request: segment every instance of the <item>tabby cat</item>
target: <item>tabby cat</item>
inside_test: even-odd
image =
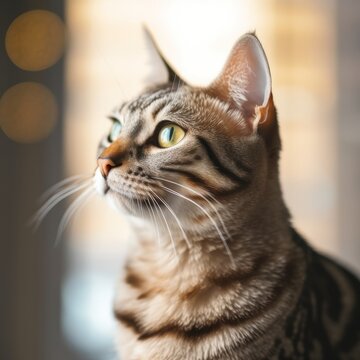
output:
[[[310,359],[360,359],[360,283],[353,275],[330,259],[314,251],[292,226],[288,210],[283,200],[279,178],[279,154],[281,147],[276,111],[273,100],[269,67],[264,51],[257,37],[250,32],[241,37],[234,47],[220,75],[207,87],[191,87],[177,75],[159,52],[159,56],[167,70],[167,79],[148,88],[132,101],[125,102],[111,114],[112,128],[100,145],[95,181],[98,190],[118,208],[124,209],[131,215],[145,220],[143,226],[138,228],[138,240],[129,253],[115,303],[115,313],[119,329],[117,340],[120,360],[193,360]]]

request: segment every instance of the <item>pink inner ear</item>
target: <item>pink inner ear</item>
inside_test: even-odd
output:
[[[246,34],[238,41],[232,50],[228,59],[220,75],[209,88],[221,98],[242,110],[246,117],[253,115],[257,106],[265,106],[268,102],[271,92],[271,78],[268,63],[263,49],[259,41],[255,35],[251,34]]]

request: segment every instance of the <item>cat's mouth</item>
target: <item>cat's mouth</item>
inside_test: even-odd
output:
[[[134,177],[123,177],[116,174],[105,179],[100,172],[98,168],[95,173],[94,180],[95,188],[100,195],[113,197],[120,201],[128,208],[139,207],[146,207],[149,203],[154,201],[158,196],[152,187],[150,181],[140,181]],[[161,205],[160,201],[158,205]]]
[[[139,195],[134,196],[130,194],[124,192],[120,192],[115,190],[113,190],[110,186],[107,191],[107,196],[109,196],[117,200],[131,213],[133,213],[140,209],[145,209],[149,206],[150,200],[151,202],[150,197],[142,196],[137,196]]]
[[[150,197],[148,193],[137,190],[129,190],[126,188],[124,188],[116,186],[108,185],[108,186],[105,193],[105,195],[121,196],[120,197],[128,201],[145,201],[150,199]]]

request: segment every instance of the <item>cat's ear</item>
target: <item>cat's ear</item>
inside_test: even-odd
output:
[[[150,68],[146,77],[144,80],[147,85],[155,85],[167,83],[171,83],[177,86],[181,85],[185,83],[181,78],[175,71],[168,62],[163,55],[148,28],[143,24],[143,29],[145,44],[147,49],[148,57],[148,61]]]
[[[260,120],[259,118],[261,110],[266,109],[271,99],[271,77],[267,59],[261,44],[257,37],[254,34],[250,33],[241,37],[232,50],[228,59],[221,73],[218,77],[210,86],[210,90],[217,96],[231,105],[241,110],[247,120],[254,120],[253,128],[256,128]]]

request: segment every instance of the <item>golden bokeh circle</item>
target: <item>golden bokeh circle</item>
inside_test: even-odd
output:
[[[5,38],[5,47],[8,55],[12,62],[20,68],[24,70],[33,71],[37,71],[45,69],[51,66],[57,62],[63,53],[65,40],[65,29],[63,21],[55,14],[49,11],[43,10],[34,10],[23,13],[12,22],[7,31]]]
[[[50,90],[43,85],[35,82],[23,82],[13,86],[6,91],[0,99],[0,127],[9,138],[20,143],[31,143],[36,142],[46,137],[52,130],[55,126],[58,114],[58,109],[56,99]]]

